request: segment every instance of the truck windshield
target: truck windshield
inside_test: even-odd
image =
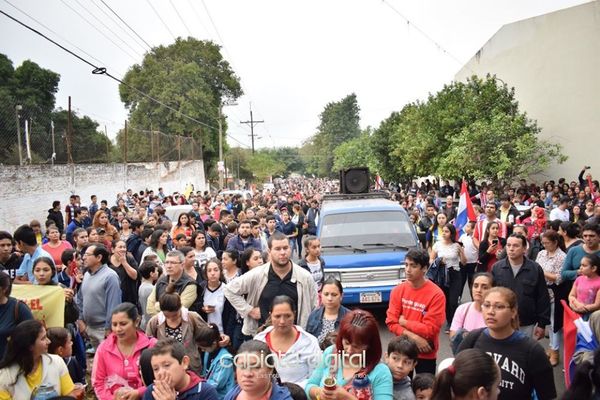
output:
[[[379,252],[397,248],[413,247],[417,245],[408,218],[404,213],[397,211],[367,211],[337,214],[326,215],[321,222],[320,240],[324,253],[335,254],[354,253],[353,248],[365,249],[369,252]],[[375,243],[386,244],[379,246],[374,246]]]

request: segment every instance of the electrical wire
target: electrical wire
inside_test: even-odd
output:
[[[138,52],[138,50],[134,48],[119,35],[118,35],[108,26],[99,18],[82,4],[79,0],[75,0],[76,3],[83,9],[92,17],[97,21],[107,30],[111,33],[118,39],[126,46],[131,50],[139,57],[140,55]]]
[[[442,51],[443,53],[447,55],[460,65],[464,65],[465,64],[450,52],[443,47],[440,43],[431,37],[431,36],[418,26],[412,22],[404,15],[386,0],[381,0],[383,3],[385,5],[398,15],[404,20],[425,38],[436,46],[437,49]]]
[[[190,37],[193,37],[193,35],[191,31],[187,25],[173,2],[173,0],[169,0],[170,3],[176,14],[183,25],[187,31]]]
[[[155,14],[172,37],[173,37],[174,40],[176,40],[176,37],[157,11],[151,3],[150,0],[146,0],[146,1],[152,9]]]
[[[0,9],[0,13],[4,15],[31,31],[52,43],[66,52],[93,68],[92,74],[99,75],[104,75],[125,86],[146,98],[166,108],[191,121],[208,128],[218,130],[218,127],[212,126],[186,114],[163,102],[130,85],[127,83],[116,77],[107,71],[106,67],[100,67],[95,65],[89,61],[39,31],[14,17]]]
[[[123,32],[132,39],[135,44],[141,48],[145,52],[152,49],[145,42],[141,44],[139,40],[134,36],[129,31],[122,27],[116,19],[93,0],[91,0],[92,4],[99,10],[109,19],[113,22],[113,24],[119,28]],[[146,49],[145,45],[148,47]],[[123,22],[121,18],[121,22]]]
[[[102,4],[106,7],[129,29],[151,50],[152,46],[138,34],[135,30],[116,13],[104,0],[100,0]]]
[[[96,58],[68,40],[35,18],[30,15],[7,0],[3,0],[17,10],[32,20],[52,33],[57,36],[64,41],[86,55],[95,61],[101,64],[105,64],[104,62]]]
[[[196,16],[198,20],[199,24],[204,32],[205,32],[207,39],[210,36],[208,30],[205,26],[199,13],[196,9],[192,0],[188,0],[188,2],[193,12]]]
[[[129,56],[132,60],[137,61],[137,60],[136,56],[132,56],[129,52],[124,49],[118,44],[109,37],[103,32],[100,30],[86,18],[80,13],[63,0],[61,0],[62,3],[81,18],[86,22],[93,28],[118,48],[124,53]]]

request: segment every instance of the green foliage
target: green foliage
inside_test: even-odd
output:
[[[251,171],[257,182],[264,182],[268,177],[282,174],[286,168],[285,162],[273,158],[268,152],[264,151],[262,152],[257,152],[248,159],[247,166],[250,171]]]
[[[130,121],[132,125],[149,130],[157,130],[175,135],[192,136],[202,145],[202,153],[206,164],[209,168],[216,163],[218,155],[218,130],[219,106],[225,100],[233,100],[241,96],[242,90],[238,78],[231,69],[229,64],[221,55],[219,46],[209,41],[202,41],[191,38],[185,39],[178,38],[174,44],[167,46],[158,46],[146,55],[141,65],[135,65],[128,71],[123,79],[126,85],[120,85],[119,89],[122,100],[130,112]],[[144,97],[130,87],[143,91],[179,111],[175,112]],[[208,128],[181,116],[180,112],[186,114],[214,128]],[[223,132],[226,132],[226,124],[223,119]]]
[[[328,176],[335,175],[333,166],[334,162],[334,150],[341,144],[358,137],[360,135],[359,116],[359,108],[356,95],[354,93],[347,96],[340,101],[327,104],[320,116],[321,121],[317,133],[304,144],[304,149],[300,151],[304,158],[306,165],[307,172],[321,176]]]
[[[74,112],[72,112],[72,126],[73,130],[72,141],[72,155],[74,163],[86,163],[111,162],[110,155],[113,150],[113,145],[105,135],[98,131],[99,124],[91,119],[87,116],[80,117]],[[51,115],[55,125],[56,157],[56,162],[63,163],[67,163],[66,143],[65,139],[66,137],[68,114],[68,110],[58,110]]]
[[[484,79],[473,76],[465,82],[453,82],[434,95],[430,95],[426,103],[417,102],[408,105],[398,114],[393,114],[375,131],[373,143],[374,151],[378,156],[375,163],[384,178],[389,180],[416,176],[435,175],[447,178],[465,177],[478,179],[509,180],[534,174],[543,170],[552,162],[563,163],[567,158],[561,153],[561,146],[538,138],[540,130],[535,122],[528,119],[525,113],[520,113],[513,89],[509,89],[505,84],[500,85],[494,76],[488,76]]]
[[[334,151],[334,159],[333,170],[336,171],[343,169],[354,167],[369,167],[372,172],[377,168],[374,166],[375,155],[372,148],[372,133],[370,129],[366,129],[359,137],[350,140],[336,147]]]

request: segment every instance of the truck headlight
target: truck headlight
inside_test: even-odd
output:
[[[399,271],[399,279],[403,280],[406,279],[405,269],[406,268],[402,267],[401,268]]]

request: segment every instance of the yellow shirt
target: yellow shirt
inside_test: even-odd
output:
[[[43,376],[42,363],[40,362],[35,370],[30,374],[25,377],[27,384],[32,392],[36,387],[41,385]],[[61,375],[59,384],[61,389],[59,395],[63,396],[67,395],[75,389],[73,382],[67,370],[65,374]],[[11,394],[7,391],[3,390],[0,390],[0,400],[11,400],[12,398]]]

